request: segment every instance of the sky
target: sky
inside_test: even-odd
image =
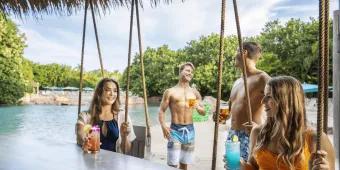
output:
[[[190,40],[198,39],[201,35],[208,35],[212,33],[219,33],[220,25],[221,0],[186,0],[182,2],[179,0],[173,0],[173,4],[162,4],[156,7],[152,7],[145,0],[144,8],[140,10],[141,31],[143,47],[144,51],[148,47],[156,48],[162,45],[167,44],[171,49],[176,50],[185,47]],[[25,34],[27,47],[25,49],[24,56],[30,60],[41,64],[56,63],[69,65],[73,67],[80,65],[82,37],[82,28],[84,11],[80,11],[70,16],[42,15],[40,20],[30,17],[19,19],[14,16],[10,16],[18,26],[20,32]],[[238,2],[238,6],[242,36],[251,36],[258,35],[267,22],[277,19],[284,22],[292,18],[300,18],[301,20],[308,21],[310,17],[318,18],[318,0],[243,0]],[[122,72],[127,65],[130,11],[125,6],[117,9],[113,9],[104,15],[96,16],[99,39],[104,65],[104,69],[112,71],[115,70]],[[90,70],[99,69],[100,67],[94,31],[90,11],[88,11],[84,61],[84,70]],[[236,34],[236,29],[232,1],[227,0],[226,13],[225,35]],[[134,26],[132,49],[132,56],[138,52],[138,44],[136,20]],[[338,4],[339,0],[330,0],[330,16],[333,16],[333,11],[339,8]]]

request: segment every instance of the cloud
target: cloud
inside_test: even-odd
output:
[[[240,1],[238,4],[239,9],[238,10],[239,17],[240,21],[240,25],[243,37],[244,36],[251,36],[259,34],[265,23],[269,21],[271,17],[272,8],[279,3],[283,1],[284,0],[263,0],[261,1]],[[237,33],[235,21],[235,17],[233,11],[233,6],[232,2],[228,3],[228,4],[229,14],[231,20],[227,21],[227,25],[231,25],[229,26],[233,29],[227,33],[231,34],[235,34]]]
[[[143,48],[149,47],[157,47],[167,43],[173,49],[183,48],[190,40],[197,39],[202,35],[206,35],[212,33],[219,33],[220,25],[220,20],[221,4],[220,0],[193,0],[181,2],[175,1],[169,5],[162,4],[156,8],[152,8],[145,2],[144,9],[140,9]],[[28,19],[24,21],[15,20],[16,23],[20,25],[19,29],[26,34],[28,47],[25,50],[25,56],[36,62],[45,63],[51,63],[55,62],[75,66],[80,63],[83,10],[71,17],[45,16],[38,22],[34,19]],[[109,70],[118,70],[123,71],[127,64],[129,25],[130,11],[126,8],[118,8],[100,17],[96,16],[100,42],[104,63],[104,67]],[[285,0],[264,0],[260,1],[244,0],[238,2],[240,21],[243,36],[252,36],[260,33],[265,23],[276,16],[275,11],[282,10],[289,10],[288,6],[278,7],[276,6]],[[99,68],[98,54],[97,52],[93,27],[90,12],[88,12],[85,52],[85,68],[89,70]],[[232,1],[227,1],[226,29],[226,34],[236,34],[235,17],[234,19]],[[134,25],[132,54],[138,53],[138,41],[135,21]]]
[[[274,7],[273,12],[272,10],[273,15],[272,19],[277,19],[277,18],[284,22],[285,21],[287,21],[292,18],[299,18],[304,21],[309,21],[310,17],[316,18],[316,20],[319,16],[319,2],[318,0],[314,0],[310,1],[311,0],[305,0],[305,2],[301,2],[298,4],[294,4],[297,2],[293,1],[286,1],[279,5]],[[338,9],[339,8],[337,0],[330,0],[329,8],[329,12],[330,18],[333,18],[333,11]]]
[[[81,49],[80,47],[80,43],[76,44],[71,41],[64,40],[66,41],[62,43],[55,42],[57,41],[52,41],[38,32],[34,30],[24,28],[20,28],[21,32],[25,34],[27,40],[26,45],[27,43],[27,48],[25,48],[24,55],[29,59],[33,61],[38,62],[42,64],[54,63],[65,64],[73,66],[80,64],[80,53]],[[67,32],[56,32],[61,37],[66,37],[71,33]],[[88,56],[94,55],[94,51],[86,50]]]

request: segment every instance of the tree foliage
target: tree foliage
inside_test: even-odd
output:
[[[259,37],[259,40],[263,48],[264,53],[266,54],[263,58],[260,63],[261,68],[265,70],[273,76],[278,75],[290,75],[295,77],[302,81],[312,83],[317,83],[318,57],[318,20],[312,19],[308,22],[304,22],[299,19],[290,19],[289,21],[283,24],[277,20],[269,22],[265,25],[263,31]],[[330,31],[329,36],[330,54],[332,54],[332,31]],[[332,30],[332,22],[330,25],[330,30]],[[332,64],[332,60],[330,60],[330,67]]]
[[[18,30],[16,26],[11,20],[1,13],[0,14],[0,104],[9,104],[16,103],[18,99],[24,95],[25,89],[25,82],[23,74],[22,60],[23,52],[25,45],[23,35],[18,33]]]
[[[36,63],[32,63],[33,72],[34,76],[34,81],[39,83],[41,87],[52,87],[50,86],[65,87],[70,86],[75,87],[79,87],[80,83],[80,72],[79,67],[73,68],[70,66],[53,63],[54,64],[44,64],[46,65]],[[83,71],[83,87],[89,87],[94,88],[99,81],[102,77],[100,70],[94,70],[90,71]],[[121,75],[118,71],[110,72],[104,69],[104,75],[107,77],[111,77],[119,80]]]
[[[208,36],[201,36],[198,40],[194,40],[188,43],[188,45],[183,49],[184,61],[190,61],[194,64],[196,68],[194,77],[193,82],[202,95],[210,95],[217,96],[218,75],[219,53],[219,40],[220,38],[218,34],[212,34]],[[224,50],[222,74],[222,97],[225,98],[229,97],[229,94],[234,81],[239,75],[239,71],[234,67],[235,60],[236,50],[238,46],[237,36],[227,36],[224,41]]]
[[[177,82],[177,76],[174,71],[178,68],[179,62],[179,58],[180,56],[178,52],[171,50],[168,46],[164,45],[156,49],[151,48],[147,48],[144,53],[144,64],[146,84],[147,92],[149,96],[158,96],[163,93],[165,87],[169,87],[173,85]],[[130,91],[138,95],[143,95],[143,90],[141,73],[140,56],[136,54],[130,67]],[[123,74],[121,84],[122,88],[126,89],[127,68]]]
[[[281,23],[277,20],[269,22],[266,24],[261,34],[255,37],[245,37],[245,41],[255,41],[260,43],[263,49],[262,56],[257,64],[258,68],[264,70],[271,76],[284,75],[294,76],[303,82],[313,83],[317,83],[318,59],[318,20],[312,19],[308,22],[304,22],[298,19],[291,19],[285,23]],[[208,95],[216,96],[217,92],[217,77],[219,46],[219,34],[212,34],[207,36],[202,36],[197,40],[190,41],[183,49],[175,50],[171,50],[168,46],[164,45],[158,48],[147,48],[144,55],[144,61],[147,91],[149,96],[161,96],[165,89],[175,85],[178,80],[178,66],[182,63],[189,61],[195,65],[196,69],[194,73],[194,78],[192,82],[196,86],[203,96]],[[240,71],[234,67],[234,57],[238,46],[237,37],[233,36],[227,36],[225,40],[222,89],[222,98],[228,98],[233,83],[240,75]],[[142,95],[141,73],[139,56],[135,54],[135,57],[130,68],[130,74],[131,78],[130,89],[134,94]],[[123,88],[126,88],[126,69],[122,80]],[[332,48],[332,33],[330,30],[329,35],[330,50]],[[330,69],[329,71],[332,75],[332,60],[330,56]],[[332,30],[332,22],[329,29]],[[331,50],[329,54],[333,54]]]
[[[158,96],[163,94],[164,90],[173,86],[178,82],[178,72],[180,64],[187,62],[192,62],[195,66],[194,78],[192,82],[202,95],[217,95],[217,76],[219,49],[219,34],[212,34],[207,36],[202,36],[197,40],[190,41],[184,49],[174,50],[169,49],[169,47],[165,45],[155,49],[148,47],[144,53],[144,62],[147,92],[149,96]],[[225,50],[223,70],[223,93],[226,98],[230,91],[233,82],[237,75],[234,65],[234,57],[237,44],[237,40],[235,36],[225,38]],[[141,70],[139,55],[135,55],[130,68],[130,89],[134,94],[142,95]],[[122,80],[122,87],[126,89],[126,79],[127,71],[125,69]]]

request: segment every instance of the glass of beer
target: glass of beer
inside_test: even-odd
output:
[[[224,122],[223,123],[230,117],[229,111],[229,107],[227,103],[224,102],[220,104],[220,122]]]
[[[91,143],[91,147],[89,149],[90,152],[95,153],[100,151],[100,128],[97,126],[95,126],[91,128],[91,132],[90,134],[91,138],[89,140],[90,145]]]
[[[196,103],[196,99],[192,98],[189,98],[188,100],[188,104],[190,108],[193,108],[194,107]]]

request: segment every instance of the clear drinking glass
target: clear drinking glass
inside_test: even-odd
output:
[[[194,107],[196,103],[196,99],[192,98],[191,98],[189,99],[188,100],[188,105],[191,109],[192,108]]]
[[[92,133],[91,131],[90,136],[89,142],[91,145],[91,147],[89,149],[90,152],[95,153],[100,151],[100,128],[97,126],[93,126],[91,129]]]
[[[224,123],[230,116],[230,113],[228,103],[223,102],[223,103],[220,104],[220,118],[221,120],[219,121]]]
[[[231,140],[227,140],[225,144],[225,166],[227,170],[240,170],[240,142],[238,141],[234,142]]]

